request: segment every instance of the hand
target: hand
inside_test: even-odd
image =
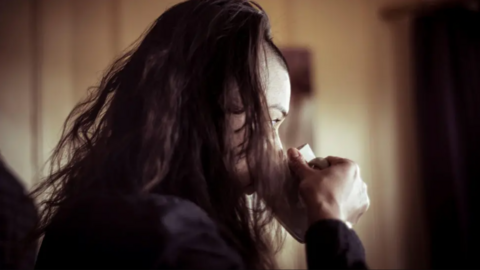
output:
[[[288,152],[290,168],[297,175],[300,180],[299,191],[307,209],[310,224],[323,219],[336,219],[348,223],[355,224],[368,208],[370,203],[367,191],[367,186],[360,177],[360,170],[357,164],[350,160],[337,157],[327,157],[330,167],[320,170],[311,168],[304,159],[297,149],[291,148]]]

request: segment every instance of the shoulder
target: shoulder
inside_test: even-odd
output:
[[[13,259],[13,254],[21,255],[23,253],[16,253],[22,250],[21,240],[35,227],[38,219],[38,214],[34,202],[27,194],[26,190],[19,179],[13,173],[2,161],[0,156],[0,269],[27,268],[31,268],[35,260],[36,250],[33,245],[25,249],[23,260],[19,261]]]
[[[215,224],[201,208],[189,201],[172,196],[148,194],[143,196],[133,195],[101,194],[92,194],[83,197],[76,201],[60,208],[52,222],[52,228],[65,227],[81,227],[85,229],[89,227],[93,227],[97,230],[105,229],[112,230],[130,230],[138,229],[142,231],[156,231],[167,237],[169,233],[173,236],[180,233],[184,230],[186,225],[197,225],[211,229],[215,229]]]
[[[77,254],[83,254],[81,259],[84,267],[91,267],[93,261],[101,260],[101,265],[112,265],[112,261],[121,266],[130,265],[134,267],[144,266],[150,268],[196,268],[200,265],[206,268],[225,269],[240,268],[242,264],[239,254],[229,247],[221,236],[216,225],[203,210],[193,203],[176,197],[159,195],[135,196],[105,195],[89,195],[60,209],[47,230],[40,254],[43,266],[51,266],[49,258],[54,254],[62,253],[66,261],[76,261],[76,255],[72,254],[63,254],[64,250],[75,250]],[[67,262],[61,266],[69,266]]]
[[[242,268],[243,263],[238,253],[225,243],[215,224],[204,211],[192,202],[175,197],[159,195],[135,196],[103,195],[85,196],[80,200],[63,207],[57,213],[46,232],[37,263],[39,267],[50,268],[54,265],[63,268],[71,267],[70,262],[81,261],[81,266],[85,268],[102,266],[109,267],[113,265],[120,267],[174,268],[179,269],[195,268],[216,269],[237,269]],[[59,253],[63,259],[59,263]]]

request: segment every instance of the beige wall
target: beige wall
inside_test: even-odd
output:
[[[365,244],[370,265],[374,268],[422,268],[425,258],[422,234],[422,211],[419,194],[420,186],[416,177],[414,132],[408,69],[408,28],[406,22],[388,24],[379,20],[378,9],[395,0],[258,0],[271,17],[274,37],[279,46],[308,46],[313,51],[317,110],[316,115],[316,153],[321,156],[330,155],[344,156],[355,160],[362,166],[362,174],[369,186],[372,203],[371,208],[356,229]],[[159,14],[176,1],[170,0],[44,0],[40,1],[18,0],[0,0],[0,149],[6,160],[29,188],[39,176],[39,169],[58,140],[64,119],[75,103],[84,96],[88,87],[96,84],[103,71],[116,56],[136,39]],[[280,259],[283,268],[305,267],[302,247],[289,238]]]
[[[33,70],[34,68],[31,24],[32,25],[32,11],[26,8],[26,3],[20,4],[14,1],[0,1],[0,152],[18,175],[29,182],[33,179],[34,168],[36,164],[36,160],[33,155],[34,151],[34,133],[35,127],[31,120],[35,118],[34,111],[36,102],[32,96],[34,87]]]

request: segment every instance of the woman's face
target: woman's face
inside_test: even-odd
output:
[[[268,49],[260,55],[260,72],[266,91],[266,99],[270,116],[272,120],[271,125],[275,132],[276,136],[275,145],[278,151],[282,149],[282,144],[278,134],[278,130],[288,113],[290,101],[290,91],[291,93],[289,75],[281,60],[274,52]],[[237,164],[237,171],[240,175],[240,178],[247,194],[253,193],[253,184],[248,174],[248,167],[246,162],[246,158],[242,158]],[[233,129],[236,130],[242,127],[245,119],[243,115],[233,116],[231,120]],[[244,138],[244,133],[240,132],[234,134],[233,143],[234,145],[238,145],[242,143]]]

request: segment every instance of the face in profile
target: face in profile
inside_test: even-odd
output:
[[[266,100],[271,121],[271,127],[274,131],[275,137],[275,150],[282,151],[282,144],[278,132],[280,126],[288,114],[289,108],[291,91],[289,74],[281,59],[271,50],[267,48],[260,55],[260,73],[265,92]],[[242,157],[238,162],[236,168],[241,180],[246,193],[250,194],[254,192],[252,181],[249,176],[246,158]],[[245,114],[233,115],[231,120],[232,130],[240,130],[245,121]],[[240,145],[244,139],[244,132],[234,133],[232,142],[234,146]]]

